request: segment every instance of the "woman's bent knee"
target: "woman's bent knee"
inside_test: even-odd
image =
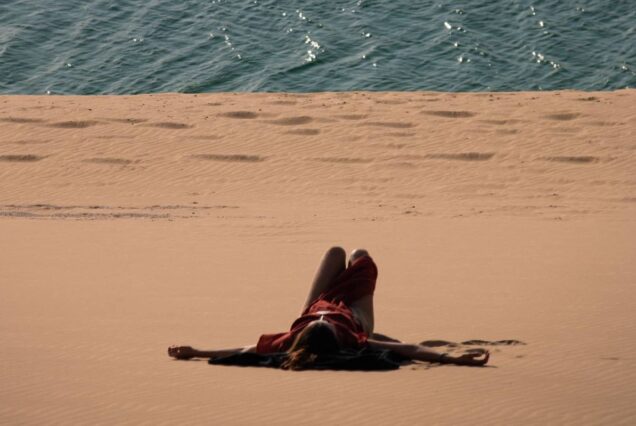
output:
[[[360,249],[356,249],[351,253],[350,257],[350,261],[352,262],[361,257],[368,256],[370,256],[367,250],[359,248]]]
[[[342,247],[336,246],[332,246],[334,247],[329,248],[325,254],[325,257],[328,258],[342,259],[346,259],[346,252]]]

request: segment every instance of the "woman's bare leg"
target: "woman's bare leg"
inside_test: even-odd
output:
[[[374,327],[374,312],[373,295],[367,295],[355,301],[350,307],[360,322],[364,330],[369,336],[373,333]],[[350,256],[349,265],[360,257],[369,256],[368,250],[363,249],[355,249]]]
[[[322,259],[318,269],[315,274],[307,299],[302,310],[303,312],[311,303],[317,299],[319,295],[329,289],[329,288],[334,281],[346,268],[346,251],[341,247],[331,247],[325,254]]]

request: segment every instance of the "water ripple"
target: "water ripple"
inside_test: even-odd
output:
[[[81,94],[161,92],[378,90],[484,91],[561,89],[606,90],[636,86],[636,10],[629,1],[608,2],[591,0],[574,3],[555,0],[503,0],[495,2],[413,1],[399,0],[388,2],[359,0],[339,2],[255,0],[240,3],[227,0],[143,1],[115,2],[111,0],[48,2],[46,9],[33,0],[0,2],[0,92]]]

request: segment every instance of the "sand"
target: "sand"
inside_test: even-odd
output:
[[[0,424],[323,424],[330,421],[357,424],[636,424],[636,285],[636,91],[436,94],[432,93],[223,94],[78,97],[1,96],[0,107]],[[376,330],[409,342],[441,338],[448,341],[518,339],[526,345],[494,346],[488,369],[420,364],[385,373],[297,372],[206,365],[205,361],[172,361],[165,353],[171,343],[212,349],[254,343],[261,333],[283,331],[299,312],[321,253],[332,245],[368,248],[381,269],[376,296]]]

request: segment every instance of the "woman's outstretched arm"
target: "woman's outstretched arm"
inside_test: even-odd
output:
[[[240,353],[251,352],[256,352],[256,345],[230,349],[212,350],[200,350],[187,346],[172,346],[168,348],[168,355],[176,359],[185,360],[193,358],[217,358],[224,357]]]
[[[381,341],[372,339],[368,339],[368,343],[371,347],[390,350],[409,359],[432,362],[472,366],[483,366],[489,361],[489,352],[484,349],[472,349],[458,356],[453,356],[448,354],[435,351],[420,345],[403,343],[399,342]]]

